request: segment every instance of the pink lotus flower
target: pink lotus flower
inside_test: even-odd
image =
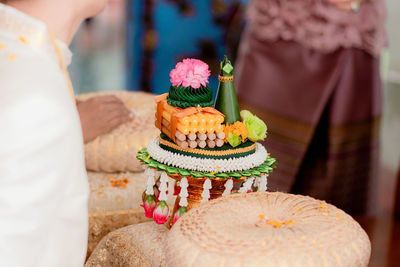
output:
[[[174,225],[178,219],[185,213],[187,212],[187,208],[185,207],[180,207],[176,212],[174,215],[173,222]]]
[[[210,72],[207,64],[200,60],[196,59],[185,59],[181,62],[177,63],[176,67],[170,72],[171,82],[173,86],[178,86],[182,85],[184,87],[200,88],[201,85],[206,86]]]
[[[159,202],[158,202],[155,208],[153,216],[154,221],[158,224],[164,224],[167,220],[168,215],[169,211],[169,208],[166,202],[167,201],[161,201]]]
[[[154,196],[153,195],[149,195],[147,196],[146,197],[143,205],[145,212],[145,216],[149,218],[151,218],[153,217],[153,213],[156,206],[156,200]]]

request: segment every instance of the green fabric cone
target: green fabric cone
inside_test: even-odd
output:
[[[223,82],[220,81],[214,107],[225,115],[225,123],[232,124],[237,121],[241,121],[240,112],[236,95],[233,81]],[[228,77],[233,75],[233,67],[227,57],[226,55],[221,63],[221,69],[220,76]]]

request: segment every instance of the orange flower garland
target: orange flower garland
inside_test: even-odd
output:
[[[231,133],[241,137],[242,139],[242,143],[247,139],[248,133],[247,129],[243,122],[237,121],[234,124],[230,125],[227,123],[224,130],[225,134],[225,140],[224,138],[225,143],[228,142],[226,138],[230,135],[228,134]]]

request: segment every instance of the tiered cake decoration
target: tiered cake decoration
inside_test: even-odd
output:
[[[212,96],[212,89],[207,85],[210,72],[206,63],[196,59],[186,59],[178,63],[170,74],[172,85],[167,93],[156,97],[156,127],[161,130],[160,136],[150,141],[148,147],[140,150],[137,157],[145,166],[148,179],[146,189],[143,193],[143,205],[147,217],[152,218],[159,224],[166,223],[169,217],[169,228],[188,210],[206,201],[233,193],[246,193],[256,191],[267,191],[267,177],[274,167],[275,159],[271,158],[264,147],[256,141],[265,139],[267,129],[266,124],[250,112],[245,110],[240,113],[233,83],[233,67],[226,57],[221,63],[220,82],[215,105]],[[166,202],[168,189],[178,195],[172,212]],[[174,185],[169,181],[175,181]]]

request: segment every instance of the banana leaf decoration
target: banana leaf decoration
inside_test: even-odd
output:
[[[240,111],[239,109],[238,102],[234,87],[233,78],[233,67],[226,55],[220,65],[221,69],[219,77],[219,81],[220,81],[214,107],[225,115],[225,119],[224,123],[232,124],[237,121],[241,121]]]

